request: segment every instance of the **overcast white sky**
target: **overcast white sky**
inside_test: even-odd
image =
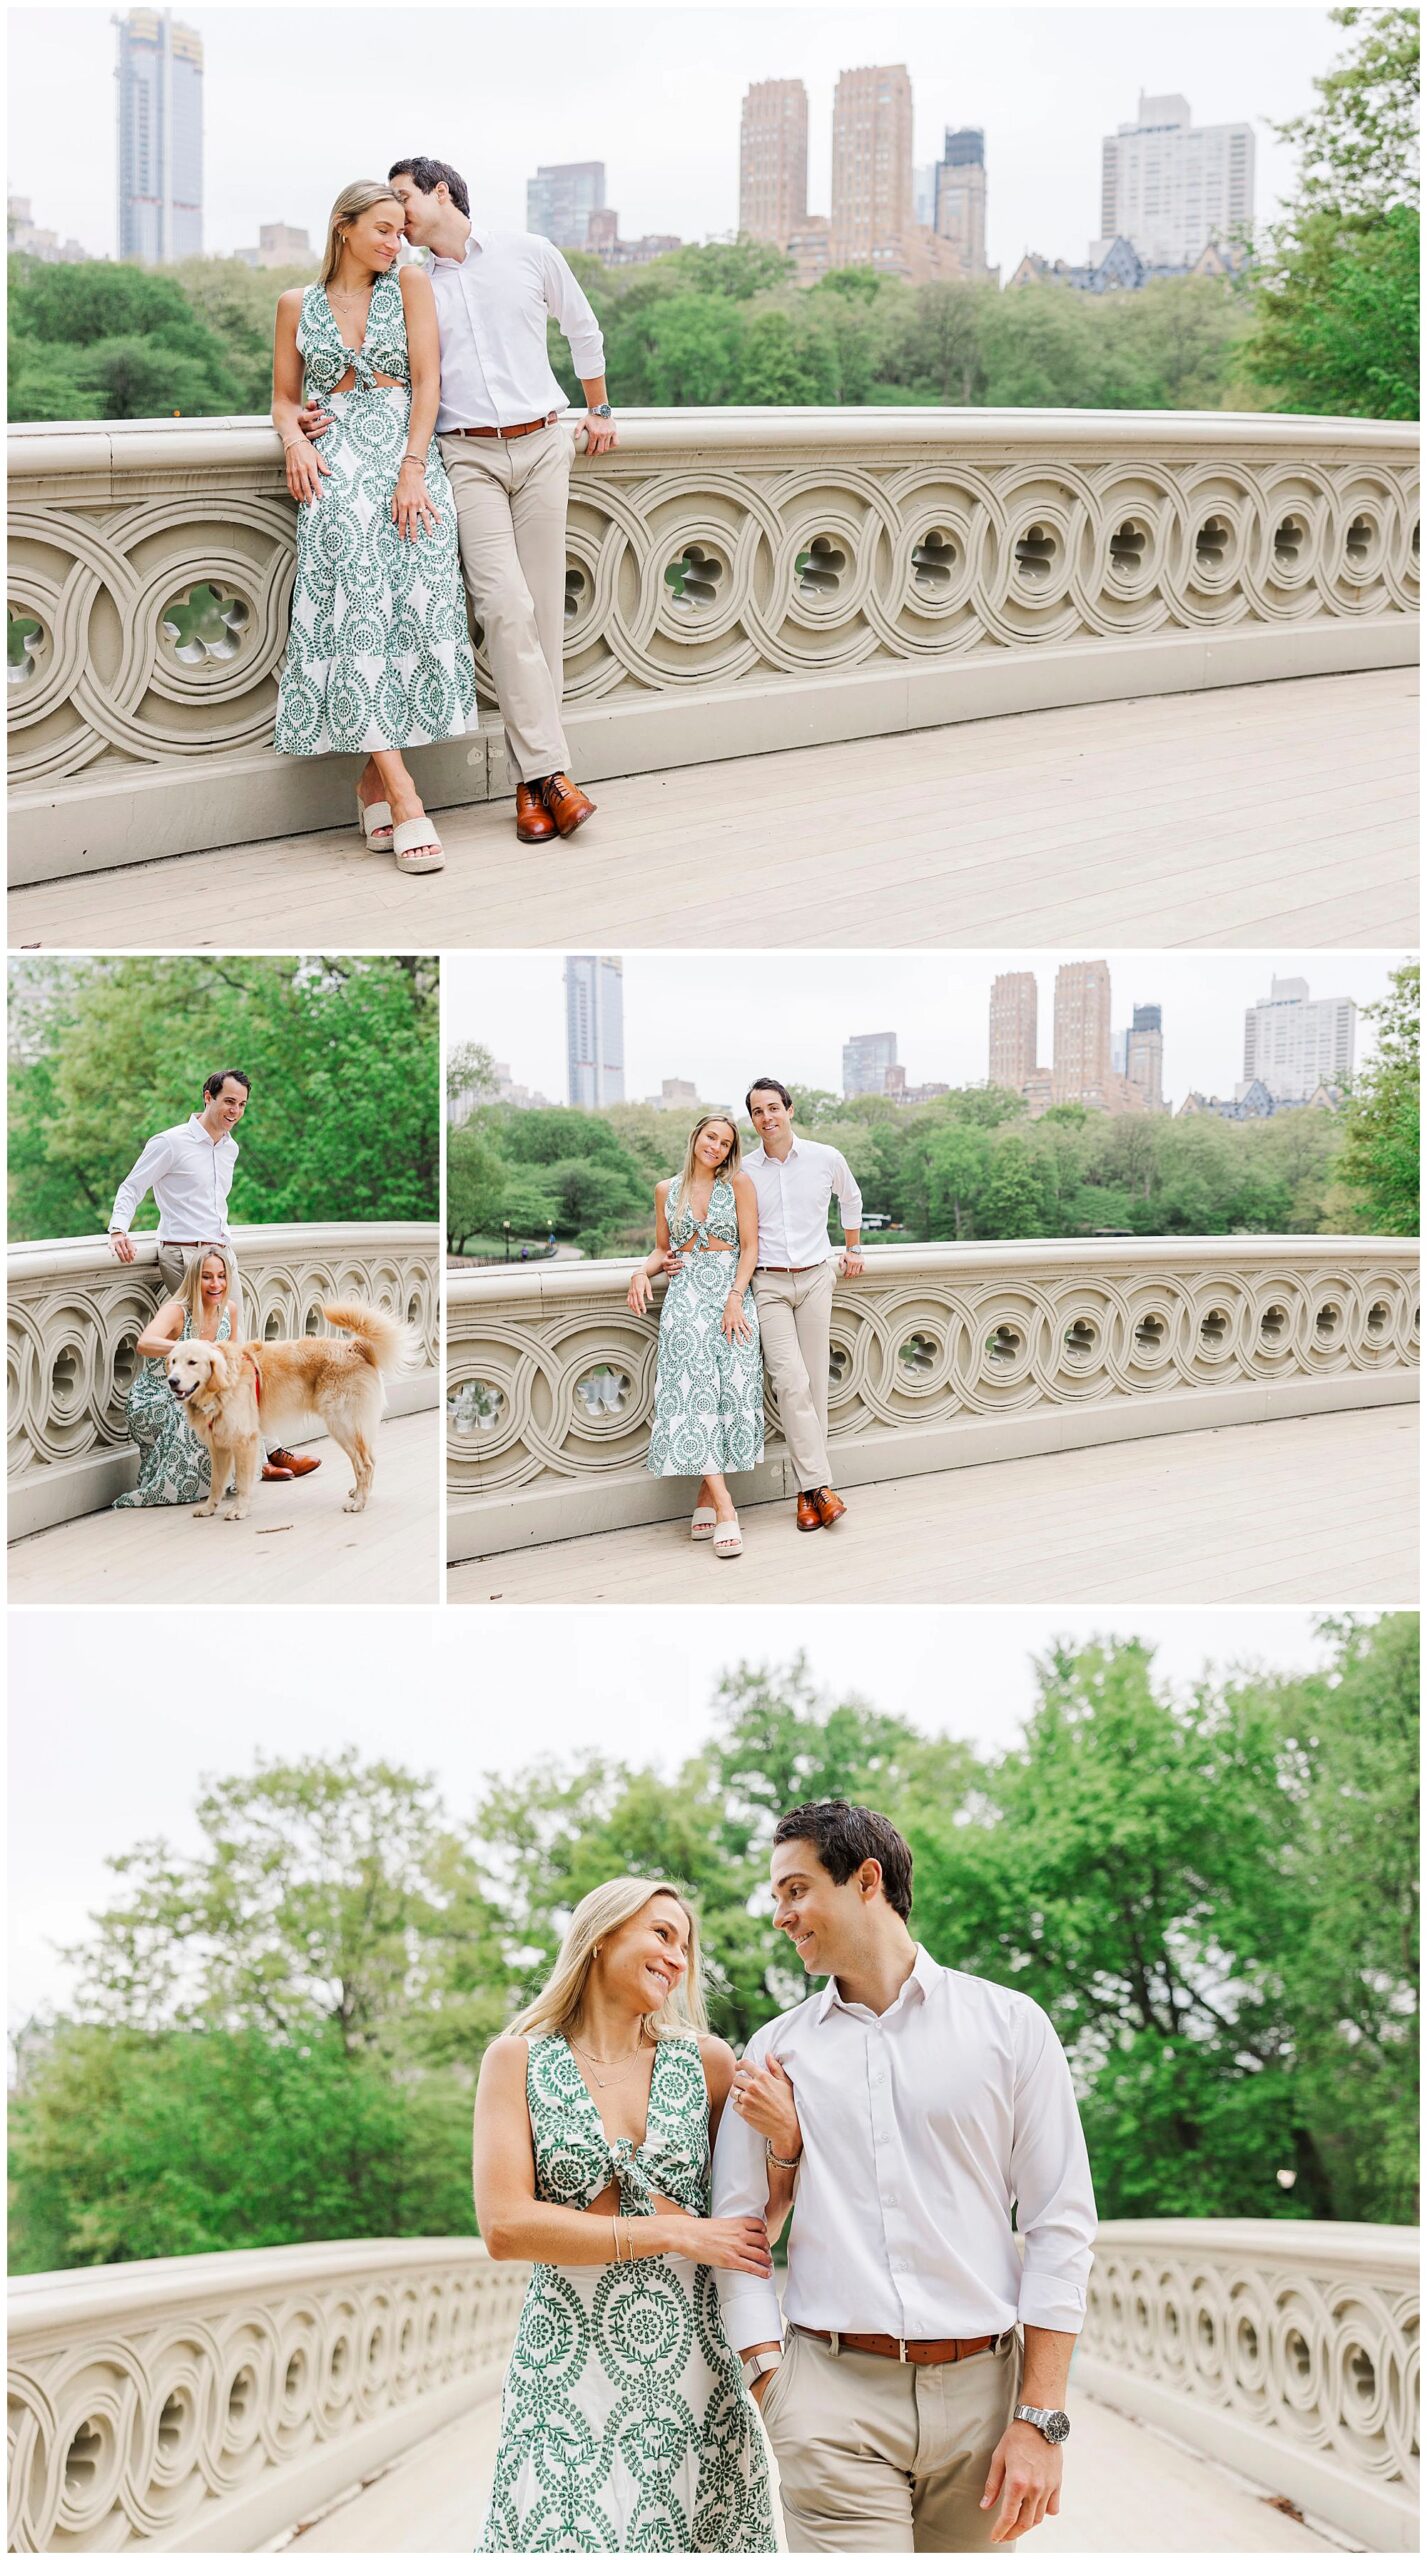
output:
[[[840,1093],[842,1042],[853,1034],[895,1030],[910,1082],[980,1083],[987,1077],[989,988],[1001,970],[1033,968],[1038,976],[1041,1059],[1050,1064],[1055,970],[1067,954],[1018,951],[1003,953],[635,954],[624,961],[626,1098],[657,1096],[664,1077],[686,1077],[706,1102],[739,1100],[755,1072]],[[1351,996],[1361,1005],[1385,995],[1393,957],[1360,953],[1216,953],[1110,953],[1115,1027],[1128,1025],[1133,1003],[1160,1002],[1164,1009],[1165,1091],[1177,1104],[1189,1090],[1229,1094],[1242,1071],[1243,1017],[1247,1004],[1268,993],[1272,976],[1306,976],[1313,996]],[[446,954],[443,964],[446,1043],[479,1040],[524,1085],[558,1103],[567,1101],[562,955],[506,952],[496,955]],[[1370,1054],[1373,1026],[1360,1026],[1358,1064]]]
[[[13,2023],[67,1997],[68,1975],[54,1949],[84,1935],[87,1915],[115,1891],[103,1862],[143,1838],[164,1835],[183,1853],[200,1845],[190,1808],[205,1779],[252,1769],[255,1758],[330,1753],[347,1744],[436,1776],[450,1813],[468,1812],[485,1778],[590,1749],[671,1772],[701,1744],[719,1675],[735,1663],[786,1664],[801,1648],[819,1685],[991,1750],[1012,1737],[1034,1703],[1033,1661],[1058,1637],[1139,1636],[1157,1647],[1160,1674],[1186,1688],[1211,1665],[1303,1670],[1323,1657],[1310,1613],[1291,1609],[981,1609],[824,1610],[788,1608],[489,1611],[477,1632],[459,1613],[366,1612],[360,1626],[322,1612],[287,1610],[256,1639],[250,1613],[10,1611],[10,2014]]]
[[[989,255],[1008,272],[1026,247],[1079,260],[1099,228],[1100,137],[1135,116],[1139,91],[1185,93],[1198,123],[1248,118],[1257,132],[1257,219],[1267,221],[1292,182],[1293,156],[1268,130],[1312,104],[1312,84],[1344,47],[1325,10],[1270,6],[965,8],[684,7],[660,0],[647,7],[393,8],[383,0],[338,0],[312,7],[179,7],[174,14],[201,33],[205,49],[206,248],[223,255],[255,241],[260,220],[294,222],[318,240],[335,193],[353,177],[383,174],[397,150],[427,150],[460,166],[487,221],[523,228],[526,180],[538,163],[602,157],[625,237],[656,230],[698,240],[736,227],[739,105],[750,80],[801,76],[810,92],[810,210],[828,211],[832,93],[838,70],[868,61],[906,62],[913,82],[917,163],[937,157],[946,124],[982,124],[987,131]],[[45,9],[10,9],[9,186],[33,202],[35,219],[103,255],[116,253],[114,39],[109,11],[52,0]]]

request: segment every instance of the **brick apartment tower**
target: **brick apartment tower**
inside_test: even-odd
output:
[[[1037,1061],[1037,983],[1033,972],[1021,971],[998,974],[993,982],[990,1004],[989,1078],[990,1084],[1021,1092],[1035,1072]]]
[[[800,80],[772,80],[751,84],[743,100],[740,142],[739,233],[785,246],[792,235],[804,227],[807,217],[807,162],[808,104],[805,86]]]
[[[1057,973],[1054,999],[1053,1074],[1055,1098],[1058,1102],[1083,1100],[1107,1107],[1112,1089],[1111,981],[1106,960],[1062,964]]]
[[[832,266],[869,265],[895,271],[902,265],[906,243],[914,229],[913,118],[912,88],[905,64],[843,71],[838,78],[834,103],[830,255]]]

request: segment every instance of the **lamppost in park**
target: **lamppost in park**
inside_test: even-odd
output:
[[[505,1260],[509,1262],[510,1254],[511,1221],[507,1220],[502,1221],[505,1249]]]

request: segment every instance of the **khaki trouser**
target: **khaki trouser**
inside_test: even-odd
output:
[[[990,2460],[1020,2395],[1021,2349],[1013,2331],[997,2347],[959,2363],[923,2367],[828,2345],[797,2330],[788,2331],[782,2363],[766,2385],[759,2404],[777,2460],[787,2543],[791,2552],[978,2551],[988,2549],[997,2507],[981,2508]]]
[[[831,1484],[827,1437],[831,1313],[837,1270],[832,1258],[805,1271],[788,1273],[757,1270],[752,1285],[758,1310],[765,1366],[776,1395],[779,1416],[798,1490],[805,1491]]]
[[[194,1248],[185,1248],[175,1243],[159,1243],[157,1267],[163,1294],[168,1297],[180,1295],[186,1276],[197,1256]],[[246,1333],[247,1319],[243,1312],[242,1287],[237,1255],[230,1241],[220,1246],[228,1261],[234,1298],[237,1307],[236,1332],[240,1338]]]
[[[574,440],[571,429],[559,422],[511,440],[445,435],[440,448],[455,499],[462,569],[484,637],[514,778],[527,782],[567,768],[568,752],[562,722],[567,506]]]

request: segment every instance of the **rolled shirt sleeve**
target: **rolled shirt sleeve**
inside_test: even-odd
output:
[[[848,1164],[839,1151],[832,1150],[834,1158],[833,1188],[839,1204],[839,1212],[844,1233],[860,1232],[863,1203],[860,1188]]]
[[[599,379],[605,372],[605,353],[602,332],[594,312],[584,292],[559,250],[553,244],[542,241],[544,286],[547,309],[556,320],[566,338],[575,375],[582,382]]]
[[[1084,2325],[1096,2216],[1089,2162],[1067,2059],[1049,2019],[1033,2001],[1020,2002],[1011,2171],[1023,2257],[1017,2312],[1022,2324],[1077,2334]]]
[[[712,2210],[714,2217],[765,2214],[769,2200],[764,2139],[743,2121],[730,2104],[724,2106],[713,2155]],[[736,2352],[782,2336],[782,2319],[777,2288],[772,2279],[720,2268],[715,2271],[727,2334]],[[744,2058],[756,2062],[764,2057],[772,2040],[768,2029],[760,2030],[750,2041]]]
[[[171,1141],[167,1135],[159,1134],[149,1140],[131,1171],[119,1185],[107,1232],[128,1232],[137,1208],[155,1181],[169,1169],[173,1153]]]

